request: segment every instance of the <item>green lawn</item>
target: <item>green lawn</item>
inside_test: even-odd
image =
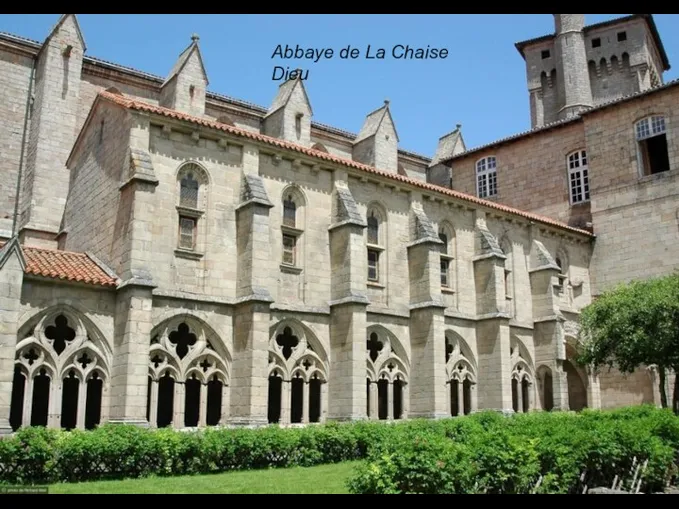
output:
[[[49,494],[213,494],[344,494],[348,493],[345,483],[359,462],[348,462],[339,464],[325,465],[307,468],[296,468],[242,471],[198,476],[156,477],[115,481],[104,481],[80,483],[64,483],[49,486]]]

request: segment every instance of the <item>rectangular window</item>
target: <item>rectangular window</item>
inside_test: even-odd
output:
[[[492,197],[497,195],[497,173],[494,171],[479,175],[478,176],[478,180],[479,198],[483,198]]]
[[[379,251],[368,249],[368,280],[372,282],[379,282]]]
[[[441,279],[441,286],[445,288],[450,288],[449,279],[449,271],[450,261],[442,257],[440,261]]]
[[[617,38],[618,42],[622,42],[627,40],[627,36],[625,31],[621,32],[618,32],[617,34]]]
[[[593,49],[601,46],[601,39],[599,38],[595,38],[591,41]]]
[[[571,203],[576,204],[590,200],[590,194],[588,176],[588,168],[586,151],[582,150],[568,156],[569,187],[571,199]]]
[[[477,193],[479,198],[483,198],[492,197],[497,195],[497,167],[496,158],[493,156],[489,156],[478,161],[476,165],[477,179]]]
[[[665,119],[661,116],[653,116],[655,117],[646,118],[638,122],[635,127],[636,135],[639,145],[639,150],[641,169],[642,175],[649,175],[669,171],[669,158],[666,133]]]
[[[283,234],[283,263],[290,265],[295,265],[296,237],[292,235]]]
[[[195,249],[196,225],[196,219],[182,216],[179,217],[179,248],[184,249],[191,250]]]
[[[548,50],[542,50],[541,55],[542,59],[546,59],[550,57],[550,51]]]

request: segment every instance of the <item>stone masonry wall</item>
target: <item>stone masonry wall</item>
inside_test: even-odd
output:
[[[476,196],[476,162],[485,157],[495,156],[497,165],[497,196],[494,200],[512,207],[541,214],[571,224],[589,221],[588,204],[581,204],[571,207],[569,195],[567,157],[571,152],[586,148],[583,124],[578,121],[506,144],[488,148],[452,160],[453,188],[462,192]]]
[[[592,197],[592,213],[597,239],[591,267],[594,293],[599,293],[615,284],[632,279],[667,274],[679,267],[679,263],[674,255],[679,247],[679,208],[676,201],[679,191],[679,121],[675,106],[679,97],[679,89],[672,89],[585,116],[585,128],[589,150],[590,177]],[[635,137],[634,122],[649,115],[665,115],[670,171],[640,178],[637,143]],[[643,255],[639,250],[639,246],[644,246]]]
[[[20,52],[0,51],[0,118],[3,126],[0,130],[0,168],[2,168],[2,178],[0,178],[0,235],[7,236],[11,233],[16,197],[16,190],[22,144],[23,133],[31,71],[32,59]],[[26,162],[24,157],[24,167]]]
[[[67,234],[63,248],[72,251],[91,251],[116,271],[120,262],[121,245],[127,235],[127,230],[129,209],[121,200],[120,186],[125,180],[130,167],[129,145],[130,141],[130,117],[125,111],[102,102],[92,118],[74,158],[75,162],[71,169],[70,193],[65,209],[63,225]]]

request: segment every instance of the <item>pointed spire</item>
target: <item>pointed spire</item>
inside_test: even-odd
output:
[[[54,36],[57,33],[61,30],[65,23],[70,22],[72,23],[75,29],[76,34],[82,48],[82,51],[85,52],[86,48],[85,42],[79,23],[75,14],[62,14],[57,22],[54,26],[50,31],[43,44],[43,47],[47,46],[48,43]]]
[[[462,125],[458,123],[455,130],[441,137],[439,140],[435,155],[429,165],[430,168],[437,165],[458,154],[465,151],[465,146],[462,137],[461,129]]]
[[[354,141],[354,145],[372,136],[375,136],[382,125],[386,118],[386,122],[390,124],[396,138],[397,143],[399,141],[394,122],[390,112],[390,100],[385,98],[383,106],[368,114],[360,131],[357,137]]]
[[[368,114],[360,131],[353,143],[353,159],[357,161],[380,169],[398,173],[398,136],[390,110],[390,101],[385,98],[383,106]]]
[[[264,118],[264,132],[268,135],[308,147],[312,146],[311,139],[311,118],[313,113],[308,95],[303,80],[297,77],[286,81],[279,86],[278,92]]]
[[[204,115],[205,109],[205,98],[207,86],[209,82],[198,43],[200,37],[194,33],[191,37],[191,43],[179,56],[172,69],[161,87],[160,105],[169,108],[198,116]]]

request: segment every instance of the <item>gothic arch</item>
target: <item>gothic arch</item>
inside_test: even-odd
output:
[[[19,329],[15,354],[15,372],[11,400],[11,418],[13,430],[22,426],[39,425],[51,427],[78,428],[93,428],[101,422],[102,410],[108,406],[104,400],[110,380],[111,354],[110,344],[101,331],[84,313],[72,306],[62,302],[32,314]]]
[[[323,345],[312,330],[300,321],[293,318],[285,318],[270,328],[269,353],[269,373],[276,371],[281,374],[284,380],[289,380],[299,372],[306,383],[315,375],[321,378],[323,382],[327,382],[329,367],[327,353]],[[308,367],[304,365],[306,361],[310,363]]]
[[[311,328],[294,318],[285,318],[271,327],[269,345],[268,422],[285,424],[296,423],[321,422],[325,420],[327,404],[327,385],[329,369],[328,356],[325,348]]]
[[[511,371],[512,405],[515,412],[527,412],[533,410],[535,406],[535,374],[533,361],[528,350],[520,339],[512,335],[510,339],[510,357]]]
[[[370,419],[391,420],[407,417],[409,397],[408,392],[409,372],[410,368],[408,356],[405,348],[397,336],[382,325],[373,325],[367,328],[366,361],[367,403],[366,412]]]
[[[588,395],[587,393],[589,385],[588,377],[584,367],[580,365],[575,361],[577,340],[574,336],[567,335],[565,348],[566,358],[563,362],[563,369],[566,374],[568,393],[569,409],[575,411],[579,411],[588,406]]]
[[[176,377],[176,381],[182,382],[186,381],[191,373],[202,371],[201,377],[205,380],[216,378],[226,385],[229,385],[232,356],[226,346],[214,329],[204,320],[194,315],[185,313],[179,313],[166,318],[152,329],[150,340],[151,344],[149,352],[149,374],[155,382],[168,371]]]
[[[373,325],[367,328],[367,341],[370,341],[373,334],[377,335],[378,344],[375,345],[374,353],[367,349],[366,354],[368,376],[375,382],[382,378],[392,381],[400,375],[402,380],[407,382],[409,378],[409,372],[410,368],[408,354],[397,336],[382,325]],[[394,363],[395,367],[391,369],[388,367],[390,362]]]
[[[59,377],[73,367],[81,378],[86,378],[93,368],[108,378],[112,355],[109,343],[95,324],[84,314],[70,305],[59,303],[35,314],[19,328],[16,350],[16,362],[24,365],[31,375],[42,362],[50,368],[54,376]],[[87,353],[93,356],[90,361],[84,360],[85,367],[75,365],[81,353]],[[30,363],[25,356],[32,349],[41,357]],[[60,331],[55,329],[63,329],[64,338],[59,337]]]
[[[445,332],[446,383],[448,394],[447,401],[448,413],[453,416],[466,415],[472,412],[477,406],[476,386],[477,382],[477,365],[475,357],[467,342],[455,331],[450,329]]]
[[[538,392],[540,399],[540,406],[543,411],[551,411],[554,406],[554,376],[552,368],[542,363],[536,370],[536,377],[538,384]]]

